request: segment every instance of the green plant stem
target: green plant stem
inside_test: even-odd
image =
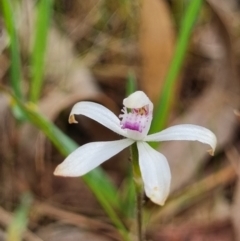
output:
[[[128,96],[135,92],[137,88],[136,77],[135,78],[135,73],[131,71],[129,71],[128,76],[127,82],[126,85],[126,96]]]
[[[154,133],[159,131],[163,129],[167,121],[169,111],[171,106],[172,98],[174,94],[174,89],[177,79],[179,73],[183,63],[192,30],[197,18],[203,2],[202,0],[194,0],[190,1],[187,8],[180,26],[180,30],[178,40],[176,46],[175,52],[165,80],[164,84],[157,106],[155,110],[154,118],[151,126],[150,133]],[[156,148],[158,144],[156,143],[152,143],[152,146]]]
[[[136,199],[137,205],[137,226],[138,240],[140,241],[144,241],[143,225],[142,220],[142,210],[143,196],[143,192],[141,191],[136,191],[136,197],[137,201]]]
[[[138,156],[138,152],[136,143],[134,143],[131,147],[131,157],[133,168],[133,178],[135,187],[136,195],[136,221],[137,229],[138,241],[145,241],[144,236],[142,219],[142,215],[143,199],[143,186],[140,169],[139,167]]]

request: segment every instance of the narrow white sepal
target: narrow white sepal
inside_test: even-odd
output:
[[[169,194],[170,189],[171,177],[170,169],[166,157],[152,148],[145,142],[137,142],[137,144],[139,155],[139,164],[146,194],[153,202],[159,205],[164,205],[165,201]]]
[[[216,147],[217,141],[215,134],[208,129],[201,126],[194,125],[188,124],[181,124],[183,125],[178,125],[170,127],[160,132],[146,136],[143,141],[163,141],[182,140],[199,141],[206,144],[210,145],[212,149],[208,152],[212,155],[213,155]]]
[[[74,105],[71,111],[69,118],[69,122],[72,123],[77,123],[77,122],[74,117],[74,115],[83,115],[88,117],[98,122],[116,133],[126,137],[127,136],[126,131],[121,128],[119,119],[115,114],[105,107],[99,104],[93,102],[83,101]]]
[[[80,147],[70,154],[55,170],[54,175],[63,176],[67,176],[72,177],[81,176],[87,173],[101,164],[127,147],[131,145],[135,141],[128,139],[122,139],[122,140],[103,142],[95,142],[86,144]]]

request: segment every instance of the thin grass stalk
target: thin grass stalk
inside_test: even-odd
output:
[[[32,203],[33,200],[31,195],[29,193],[25,193],[22,197],[21,203],[20,204],[16,211],[15,211],[13,215],[13,219],[7,229],[6,241],[21,241],[23,237],[25,231],[26,231],[28,223],[28,217],[29,213]]]
[[[20,53],[18,39],[16,29],[16,25],[14,17],[15,16],[14,11],[13,1],[7,0],[9,1],[3,0],[1,3],[3,16],[6,28],[10,38],[10,44],[11,64],[11,74],[10,83],[15,95],[20,99],[23,99],[23,96],[21,86],[22,77],[21,70],[21,66]]]
[[[201,0],[193,0],[190,1],[187,9],[183,18],[175,51],[172,61],[165,79],[163,88],[159,99],[157,105],[155,109],[154,118],[151,126],[150,133],[154,133],[160,131],[165,127],[169,113],[173,96],[175,92],[175,87],[179,73],[183,64],[184,60],[186,54],[189,41],[194,25],[198,17],[203,1]],[[153,147],[157,147],[158,143],[151,143]]]
[[[36,103],[40,97],[43,83],[44,79],[44,67],[47,43],[48,33],[52,14],[53,0],[42,0],[38,2],[38,7],[36,24],[35,28],[36,30],[35,34],[31,61],[31,78],[32,76],[30,87],[29,100],[32,102]]]

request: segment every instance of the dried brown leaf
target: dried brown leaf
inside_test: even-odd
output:
[[[152,101],[156,103],[162,88],[163,84],[164,78],[168,70],[173,54],[175,42],[175,32],[171,18],[171,14],[166,2],[162,0],[143,0],[142,3],[141,16],[140,33],[139,40],[140,50],[142,57],[142,70],[141,81],[142,87],[146,92]]]

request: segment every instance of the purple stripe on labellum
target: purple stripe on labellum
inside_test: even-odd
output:
[[[129,121],[125,121],[127,122],[123,123],[122,128],[124,129],[128,129],[137,131],[142,132],[142,129],[140,129],[140,125],[139,124],[135,122],[133,123]]]
[[[130,131],[138,132],[141,135],[146,135],[150,125],[152,116],[149,112],[147,106],[144,106],[144,107],[137,109],[138,108],[131,109],[127,109],[125,106],[122,110],[123,114],[122,114],[119,116],[121,120],[121,128],[123,129],[127,129]],[[147,129],[146,127],[147,125]]]

